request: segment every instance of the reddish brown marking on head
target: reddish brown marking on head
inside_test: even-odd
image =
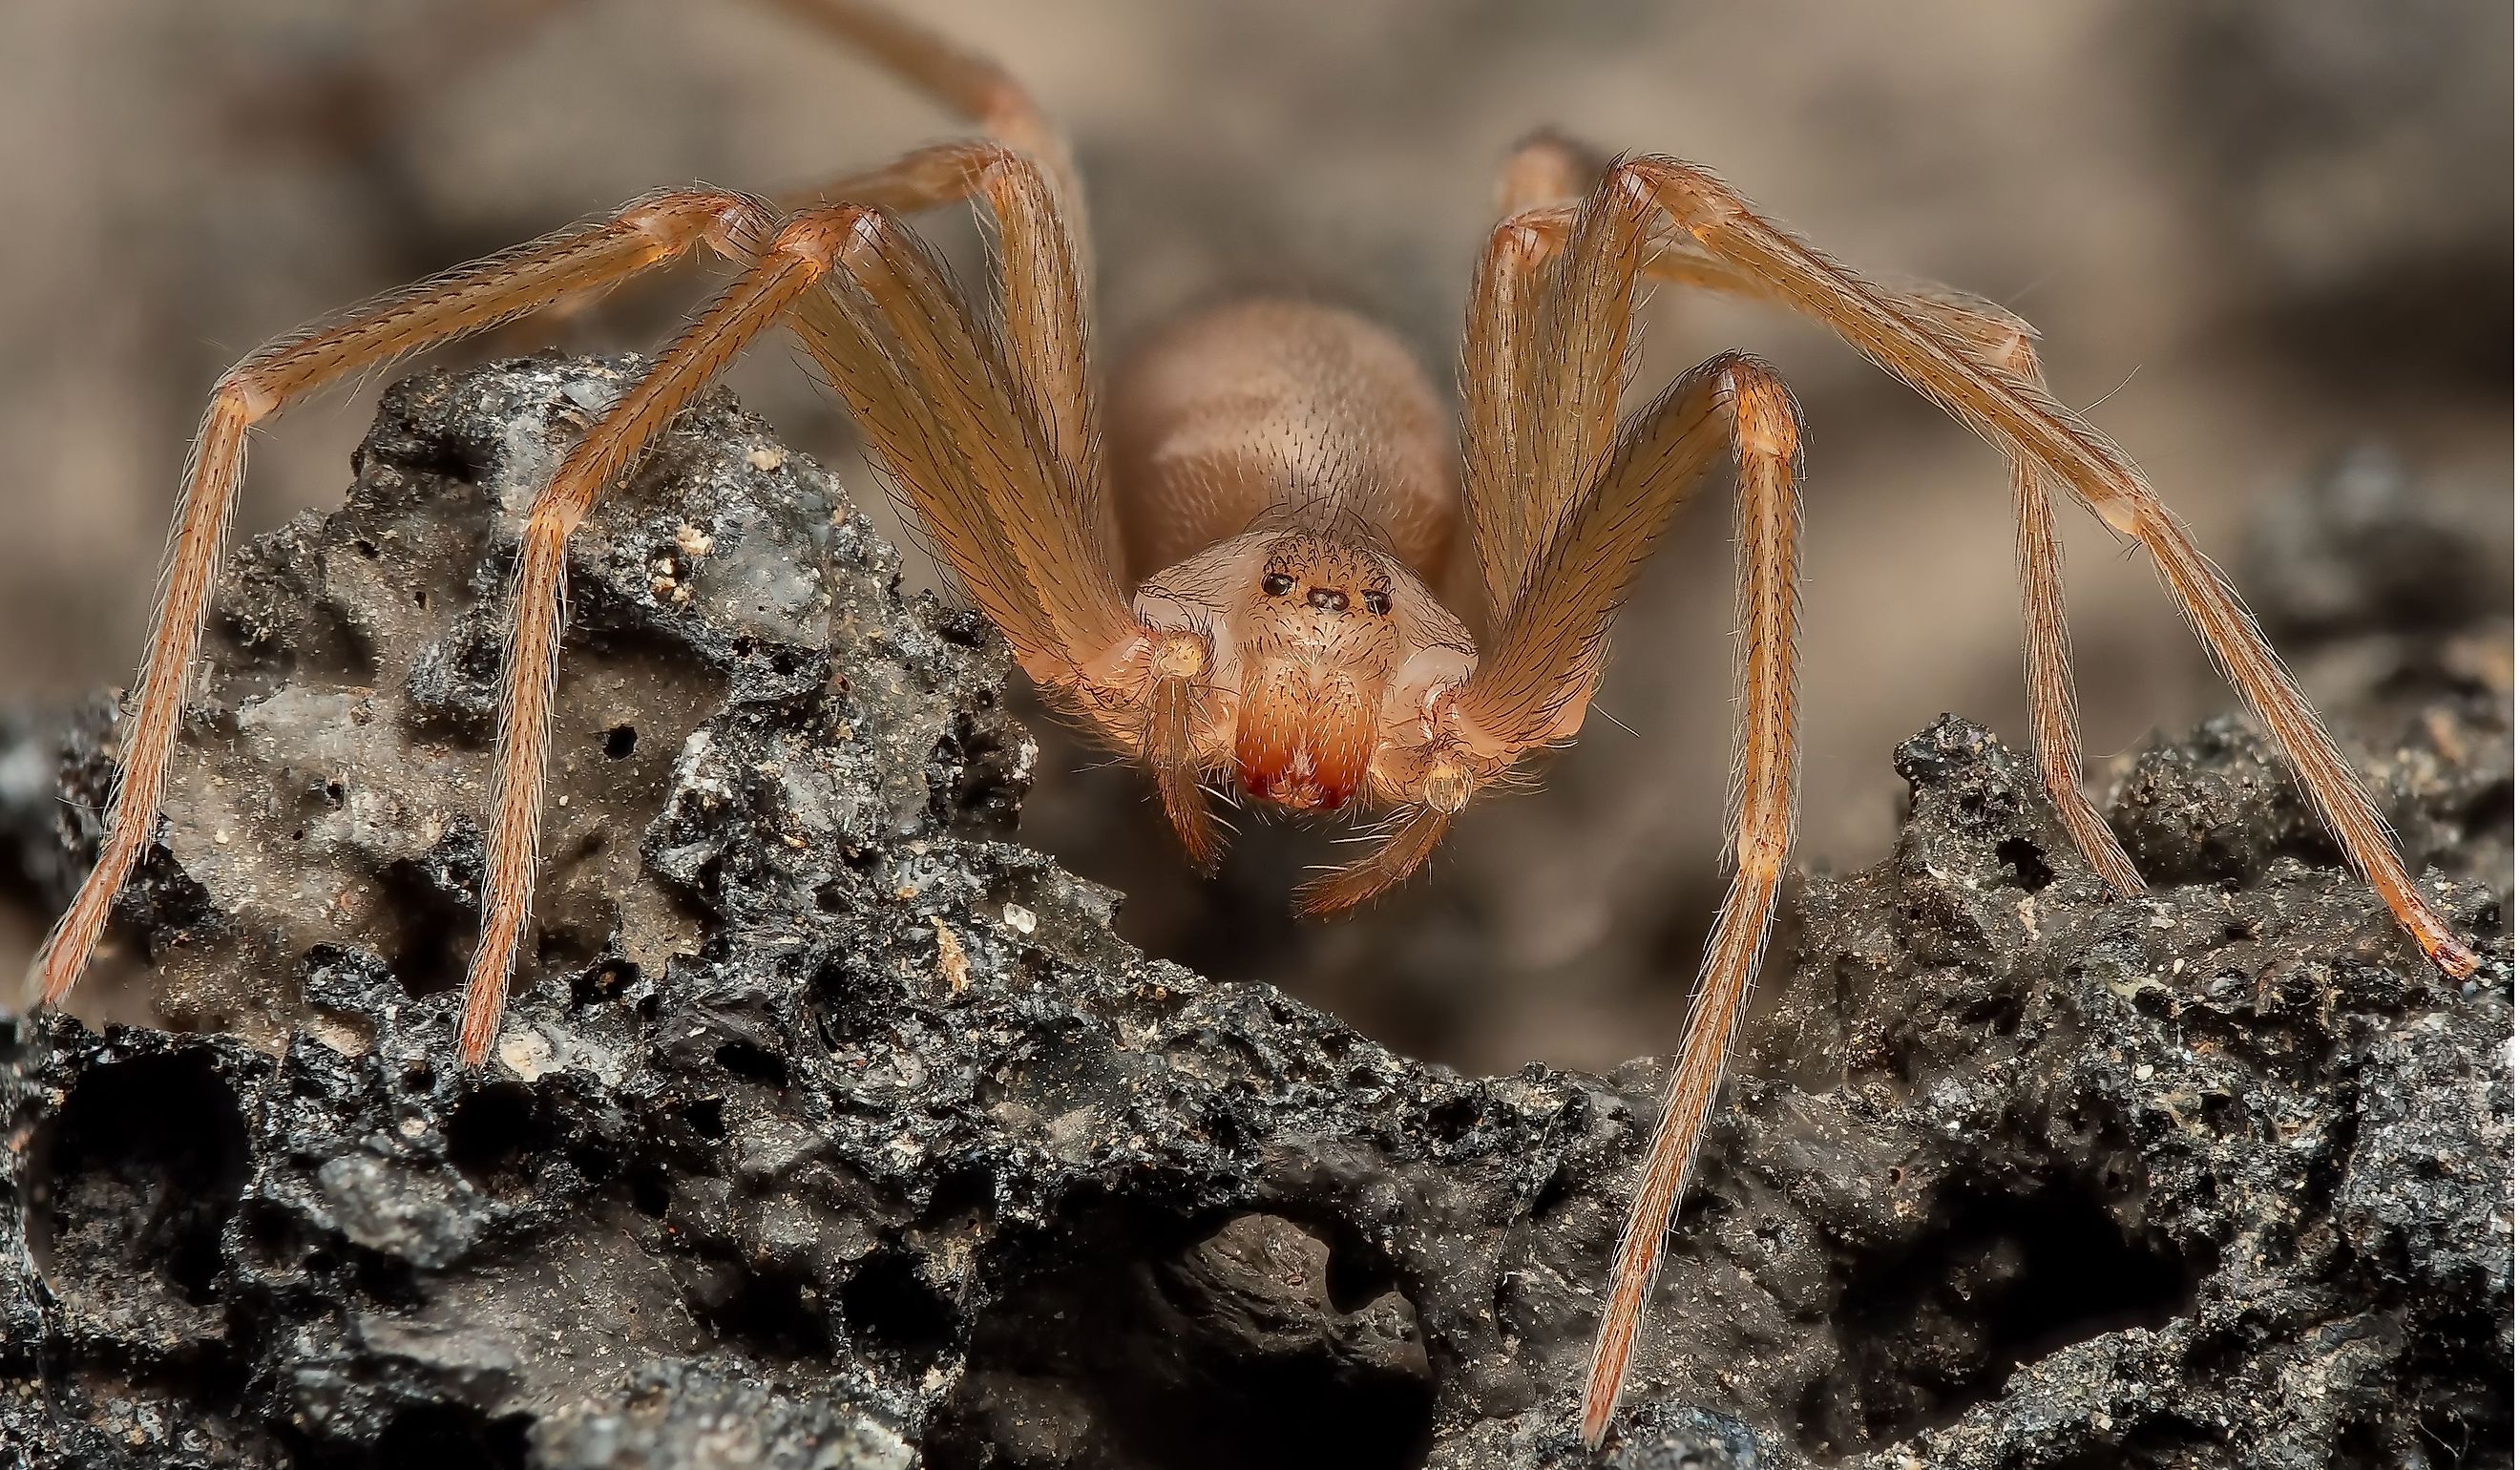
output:
[[[1238,780],[1250,796],[1297,810],[1337,810],[1362,787],[1378,737],[1380,703],[1398,659],[1398,641],[1391,624],[1391,576],[1372,553],[1309,533],[1287,534],[1271,547],[1256,586],[1246,590],[1241,610],[1243,660],[1236,746]]]
[[[1308,671],[1291,662],[1253,663],[1245,680],[1236,754],[1241,785],[1249,795],[1296,810],[1338,810],[1353,796],[1365,779],[1375,732],[1372,710],[1352,680],[1334,672]]]

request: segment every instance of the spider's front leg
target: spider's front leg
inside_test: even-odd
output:
[[[1462,745],[1508,759],[1572,732],[1598,674],[1598,651],[1646,555],[1677,511],[1730,452],[1736,479],[1737,777],[1731,822],[1733,875],[1703,959],[1658,1123],[1617,1253],[1585,1398],[1584,1433],[1597,1446],[1606,1430],[1663,1251],[1665,1233],[1710,1114],[1769,932],[1794,833],[1797,761],[1794,656],[1800,429],[1794,399],[1774,371],[1754,359],[1727,353],[1685,376],[1626,430],[1597,487],[1576,502],[1507,618],[1501,638],[1459,692],[1451,712]],[[1624,339],[1611,333],[1596,350],[1624,350]],[[1577,248],[1611,249],[1578,236]],[[1569,272],[1595,270],[1578,255]]]
[[[1791,393],[1764,363],[1728,353],[1687,374],[1620,432],[1613,428],[1654,211],[1649,199],[1604,187],[1574,220],[1560,249],[1547,250],[1528,217],[1506,222],[1493,237],[1465,334],[1464,434],[1472,539],[1491,591],[1493,637],[1470,676],[1430,703],[1415,812],[1379,851],[1315,889],[1316,908],[1358,901],[1416,867],[1469,792],[1529,751],[1574,733],[1591,694],[1602,643],[1651,549],[1680,508],[1730,454],[1737,483],[1738,773],[1731,829],[1736,869],[1704,958],[1659,1121],[1617,1254],[1584,1402],[1584,1436],[1597,1446],[1606,1432],[1662,1253],[1666,1227],[1703,1133],[1771,924],[1794,831],[1796,760],[1794,654],[1800,427]]]
[[[113,901],[152,838],[214,586],[220,551],[244,470],[248,431],[298,399],[421,350],[614,285],[679,258],[703,243],[729,258],[749,259],[760,250],[774,223],[762,205],[736,195],[698,190],[650,196],[600,222],[578,226],[374,299],[338,317],[270,342],[231,369],[213,392],[195,442],[161,580],[161,589],[99,858],[33,961],[29,987],[38,1005],[58,1004],[80,977],[106,930]]]
[[[2017,569],[2023,614],[2026,676],[2036,748],[2044,784],[2077,849],[2112,890],[2126,897],[2141,894],[2145,883],[2082,783],[2084,762],[2065,616],[2061,552],[2054,531],[2048,472],[2035,457],[2017,448],[2008,453],[2014,495]],[[1576,202],[1604,166],[1597,154],[1546,131],[1525,141],[1507,162],[1500,195],[1508,220],[1492,249],[1488,287],[1496,311],[1510,312],[1522,302],[1538,263],[1563,245]],[[1998,304],[1943,286],[1914,284],[1878,290],[1922,331],[1939,333],[1988,373],[2016,379],[2042,398],[2048,390],[2036,349],[2037,329]],[[1781,297],[1775,285],[1723,260],[1665,219],[1644,267],[1649,278],[1736,296],[1775,301]],[[1465,389],[1480,383],[1482,375],[1465,373]]]
[[[2016,564],[2023,619],[2024,666],[2036,751],[2045,786],[2068,833],[2094,871],[2120,896],[2140,896],[2146,884],[2083,784],[2084,760],[2065,612],[2061,549],[2054,530],[2049,472],[2036,456],[2017,447],[2008,451],[2016,529]],[[1946,287],[1912,284],[1900,289],[1880,288],[1886,299],[1924,331],[1940,333],[1989,374],[2016,380],[2037,397],[2046,398],[2049,389],[2035,347],[2040,334],[2031,325],[1996,303]],[[1771,284],[1715,258],[1688,238],[1672,230],[1647,267],[1653,277],[1735,296],[1775,300],[1778,294]]]
[[[1148,628],[1123,601],[1100,491],[1075,252],[1051,183],[1033,159],[991,142],[912,156],[897,177],[913,186],[922,178],[985,200],[999,229],[1005,341],[975,321],[929,248],[892,215],[858,203],[805,210],[788,221],[751,270],[710,304],[572,450],[533,507],[520,551],[484,873],[482,933],[468,979],[459,1049],[467,1065],[479,1065],[495,1040],[520,935],[530,913],[562,609],[566,542],[594,501],[687,402],[773,326],[786,322],[849,407],[958,581],[1008,638],[1019,665],[1040,684],[1068,692],[1122,744],[1136,742],[1157,767],[1167,806],[1193,851],[1214,838],[1192,767],[1195,728],[1171,716],[1192,712],[1211,659],[1203,639]]]

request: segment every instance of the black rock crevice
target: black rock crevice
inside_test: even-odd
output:
[[[117,915],[164,1030],[50,1017],[0,1022],[0,1466],[1580,1466],[1573,1402],[1661,1068],[1468,1078],[1397,1055],[1286,996],[1147,959],[1111,934],[1116,899],[1011,840],[1034,753],[1005,703],[1006,656],[971,616],[898,592],[898,563],[825,472],[715,392],[580,539],[536,931],[489,1071],[453,1062],[454,974],[471,941],[499,596],[524,499],[635,364],[547,357],[411,379],[388,393],[343,511],[301,517],[237,557],[157,844]],[[2113,901],[2055,823],[2031,762],[1949,718],[1900,747],[1912,807],[1888,862],[1791,887],[1793,949],[1753,1024],[1679,1228],[1608,1462],[1621,1465],[2266,1466],[2507,1464],[2511,1412],[2510,981],[2510,692],[2465,664],[2417,668],[2353,732],[2444,909],[2496,957],[2464,985],[2433,974],[2304,821],[2263,744],[2234,723],[2163,743],[2138,763],[2109,814],[2157,880],[2144,899]],[[102,702],[61,725],[13,718],[0,735],[58,756],[64,792],[0,810],[30,903],[53,905],[93,850],[115,727]],[[129,1015],[141,1002],[100,972],[80,1002]]]

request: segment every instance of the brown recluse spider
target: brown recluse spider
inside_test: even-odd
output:
[[[491,1049],[533,892],[568,537],[660,429],[739,354],[785,325],[837,392],[959,587],[1005,635],[1023,673],[1107,743],[1144,761],[1191,860],[1206,867],[1222,845],[1201,780],[1226,775],[1251,799],[1285,809],[1394,813],[1372,854],[1302,888],[1304,913],[1349,910],[1416,871],[1476,792],[1582,727],[1613,619],[1675,510],[1729,466],[1738,540],[1738,756],[1732,823],[1734,865],[1613,1271],[1582,1413],[1588,1443],[1604,1436],[1665,1240],[1769,928],[1795,825],[1794,634],[1800,426],[1795,398],[1767,364],[1728,351],[1682,375],[1645,408],[1620,418],[1642,287],[1656,281],[1776,303],[1813,319],[1976,432],[2010,463],[2036,745],[2045,783],[2084,858],[2121,895],[2144,883],[2083,788],[2050,496],[2061,491],[2148,553],[2181,612],[2285,755],[2339,845],[2436,966],[2460,977],[2478,958],[2417,891],[2364,789],[2247,612],[2130,460],[2045,388],[2031,327],[1974,295],[1871,283],[1803,244],[1701,166],[1646,155],[1589,168],[1570,144],[1539,136],[1510,156],[1472,286],[1460,361],[1460,423],[1396,339],[1358,315],[1293,300],[1242,300],[1176,321],[1102,378],[1088,349],[1091,271],[1078,181],[1063,140],[1008,73],[892,11],[859,0],[782,0],[975,123],[981,136],[917,152],[777,206],[738,193],[679,189],[394,292],[255,350],[218,381],[193,450],[101,857],[34,962],[40,1003],[57,1003],[81,974],[153,830],[251,426],[326,384],[709,249],[737,274],[570,451],[528,513],[518,560],[475,957],[466,986],[460,1055],[476,1067]],[[903,216],[968,200],[994,230],[996,318],[977,312]]]

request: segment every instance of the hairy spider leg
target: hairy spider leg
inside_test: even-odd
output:
[[[1658,1265],[1671,1213],[1684,1188],[1770,928],[1795,824],[1794,572],[1800,465],[1798,413],[1781,379],[1757,360],[1727,353],[1689,372],[1621,430],[1615,417],[1658,206],[1650,194],[1617,187],[1611,175],[1570,224],[1551,205],[1523,212],[1494,231],[1474,291],[1464,349],[1464,449],[1473,541],[1491,594],[1496,636],[1446,713],[1463,755],[1487,775],[1572,730],[1597,675],[1598,651],[1650,549],[1729,449],[1737,484],[1739,757],[1733,793],[1735,874],[1706,955],[1665,1104],[1618,1256],[1585,1401],[1584,1433],[1596,1445],[1605,1432]],[[1420,861],[1466,789],[1426,803],[1375,853],[1321,886],[1324,899],[1337,901],[1389,882]]]
[[[1581,203],[1605,165],[1608,157],[1552,129],[1543,126],[1518,141],[1498,167],[1493,183],[1493,205],[1500,221],[1538,208]]]
[[[1537,431],[1533,420],[1537,354],[1531,346],[1535,322],[1544,308],[1548,269],[1572,223],[1573,209],[1561,205],[1525,209],[1493,231],[1474,282],[1464,330],[1460,378],[1462,404],[1462,507],[1470,533],[1454,555],[1464,570],[1448,579],[1455,586],[1475,583],[1489,639],[1502,631],[1526,573],[1538,562],[1555,516],[1539,503]],[[1360,906],[1404,881],[1430,859],[1470,791],[1467,784],[1447,786],[1443,800],[1420,800],[1364,858],[1304,883],[1294,898],[1299,913],[1323,917]],[[1555,184],[1543,165],[1528,172],[1508,169],[1501,193],[1516,203],[1528,193],[1548,193]]]
[[[2095,872],[2120,896],[2135,897],[2145,891],[2144,881],[2083,783],[2084,758],[2065,612],[2061,555],[2049,501],[2052,479],[2034,457],[2016,448],[2006,451],[2015,510],[2016,566],[2023,613],[2025,672],[2037,757],[2046,789],[2072,840]],[[1997,304],[1941,285],[1911,284],[1902,288],[1876,287],[1922,326],[1940,329],[1991,374],[2011,376],[2040,396],[2049,391],[2034,346],[2040,334],[2030,324]],[[1676,240],[1647,266],[1655,278],[1737,296],[1776,302],[1776,291],[1703,254],[1684,240]]]
[[[112,902],[144,850],[159,803],[250,426],[335,379],[379,367],[417,350],[576,300],[673,259],[703,240],[735,261],[757,259],[777,222],[756,200],[712,191],[681,191],[645,197],[607,221],[573,228],[379,297],[330,322],[276,339],[236,365],[215,389],[189,464],[124,763],[107,818],[108,835],[100,860],[35,958],[29,981],[39,1003],[57,1002],[82,973],[110,918]],[[858,0],[782,0],[788,8],[859,46],[882,65],[1005,141],[1043,156],[1055,182],[1031,188],[1033,210],[1082,207],[1066,146],[1023,90],[1000,68],[901,15]],[[1059,444],[1090,460],[1098,443],[1084,346],[1086,269],[1073,244],[1065,254],[1016,249],[1005,283],[1013,351],[1030,364],[1031,402],[1054,425]],[[991,191],[1002,217],[1017,211],[1005,174],[984,144],[925,150],[865,179],[899,208],[917,208]],[[485,902],[485,933],[523,920],[511,902]]]
[[[956,146],[922,151],[885,169],[856,173],[781,198],[788,208],[829,201],[863,201],[908,213],[947,201],[982,179],[1003,233],[1001,291],[1005,324],[1034,413],[1049,429],[1057,462],[1073,468],[1069,477],[1099,547],[1098,565],[1120,567],[1121,529],[1105,468],[1100,394],[1088,351],[1095,268],[1086,198],[1066,138],[1003,66],[882,5],[857,0],[766,0],[850,43],[898,77],[1035,162],[1047,182],[1047,199],[1024,203],[1003,168],[983,170],[956,156]],[[1151,766],[1164,810],[1192,864],[1205,870],[1221,858],[1224,837],[1200,787],[1196,748],[1205,717],[1198,689],[1207,661],[1184,641],[1174,640],[1169,659],[1179,673],[1156,684],[1141,709],[1119,718],[1087,700],[1086,716],[1103,737],[1135,751]],[[1057,236],[1036,228],[1025,243],[1026,217],[1064,221]],[[931,539],[950,534],[935,524],[920,522]],[[951,550],[940,545],[941,559],[953,565]]]
[[[1475,601],[1483,614],[1483,643],[1500,633],[1526,577],[1541,558],[1564,504],[1543,504],[1535,406],[1539,389],[1537,324],[1556,306],[1552,269],[1574,225],[1583,180],[1571,146],[1544,133],[1519,144],[1498,171],[1495,195],[1506,219],[1492,230],[1476,270],[1465,317],[1458,373],[1461,407],[1461,499],[1468,533],[1455,549],[1453,573],[1445,579],[1466,604]],[[1366,857],[1301,885],[1296,895],[1296,910],[1307,916],[1326,916],[1362,905],[1412,876],[1431,857],[1469,793],[1468,784],[1448,784],[1432,799],[1417,803]]]
[[[1019,666],[1107,741],[1148,761],[1170,822],[1194,863],[1211,864],[1222,848],[1222,833],[1198,781],[1197,756],[1212,651],[1200,635],[1158,633],[1139,622],[1122,599],[1120,564],[1072,236],[1046,174],[1026,156],[984,145],[989,151],[982,194],[998,224],[1000,312],[1008,341],[974,325],[939,339],[957,296],[941,266],[913,237],[885,235],[888,269],[899,283],[877,320],[859,312],[857,337],[833,337],[825,345],[834,362],[862,353],[853,372],[827,371],[891,472],[895,487],[955,580],[1008,637]]]
[[[1520,147],[1500,175],[1499,196],[1506,203],[1531,203],[1492,229],[1474,280],[1464,325],[1460,368],[1462,510],[1469,533],[1462,558],[1484,605],[1487,635],[1475,678],[1447,701],[1473,727],[1475,750],[1454,752],[1452,736],[1438,736],[1443,761],[1466,753],[1475,775],[1439,783],[1370,855],[1300,889],[1298,910],[1319,916],[1363,903],[1410,876],[1429,857],[1478,780],[1490,779],[1529,749],[1572,734],[1580,725],[1602,655],[1607,619],[1587,630],[1543,626],[1522,605],[1584,494],[1599,485],[1613,438],[1634,323],[1634,281],[1570,260],[1569,242],[1579,230],[1601,231],[1608,214],[1559,202],[1573,164],[1557,142],[1542,137]],[[1507,716],[1493,705],[1508,678],[1522,684],[1531,708]],[[1628,524],[1639,556],[1665,522],[1650,516]],[[1625,580],[1598,610],[1616,611]],[[1652,513],[1664,517],[1677,509],[1677,498]],[[1472,710],[1473,693],[1489,707]]]
[[[1090,280],[1086,246],[1062,192],[1042,182],[1049,174],[1039,158],[999,140],[970,140],[922,148],[881,168],[858,172],[781,200],[792,209],[823,203],[858,203],[909,214],[976,199],[991,212],[1000,233],[998,266],[1008,348],[1034,396],[1032,408],[1052,435],[1058,462],[1077,468],[1077,490],[1087,498],[1088,522],[1103,540],[1102,557],[1116,566],[1119,535],[1102,470],[1098,386],[1090,370]],[[1065,226],[1055,229],[1054,210],[1065,216]],[[1014,167],[1017,158],[1031,159],[1032,169]]]
[[[31,963],[30,984],[37,1004],[58,1004],[82,974],[106,929],[114,898],[151,841],[217,574],[219,557],[245,466],[248,431],[296,400],[349,377],[664,266],[703,244],[730,257],[749,258],[766,236],[768,216],[759,203],[722,191],[677,191],[647,196],[604,220],[572,227],[371,300],[338,316],[268,342],[230,369],[213,390],[188,462],[129,730],[100,857]]]
[[[2007,455],[2026,455],[2056,482],[2080,497],[2106,525],[2143,545],[2199,641],[2285,753],[2312,803],[2348,857],[2436,966],[2454,979],[2474,972],[2479,957],[2433,908],[2407,870],[2367,791],[2218,568],[2198,549],[2141,473],[2115,445],[2030,380],[1977,362],[1927,317],[1778,228],[1709,171],[1674,159],[1647,157],[1623,161],[1612,173],[1617,187],[1651,193],[1688,240],[1780,301],[1830,328],[1865,356],[1939,405]]]
[[[786,317],[865,431],[964,588],[1006,635],[1029,676],[1075,700],[1121,740],[1154,739],[1143,723],[1165,708],[1168,681],[1194,682],[1205,673],[1205,651],[1148,630],[1127,610],[1078,466],[1058,460],[1054,431],[1033,410],[1052,390],[1027,377],[1035,363],[1082,360],[1082,318],[1054,304],[1073,267],[1049,183],[1033,160],[992,142],[968,147],[981,199],[994,207],[1005,257],[1000,292],[1013,352],[972,319],[930,250],[892,215],[855,203],[805,210],[788,220],[756,265],[709,306],[570,453],[535,507],[519,570],[507,674],[508,712],[494,784],[482,935],[468,981],[461,1056],[477,1065],[492,1046],[533,887],[566,541],[597,494],[629,465],[668,421],[760,334]],[[830,276],[849,290],[815,290]]]
[[[1732,849],[1735,869],[1703,958],[1657,1125],[1616,1254],[1585,1392],[1582,1433],[1596,1447],[1604,1436],[1651,1290],[1666,1235],[1727,1070],[1732,1046],[1768,938],[1796,823],[1795,647],[1799,458],[1799,422],[1793,399],[1774,373],[1752,359],[1719,358],[1683,379],[1675,394],[1694,413],[1698,396],[1724,399],[1736,477],[1736,746]]]
[[[656,432],[829,267],[833,233],[852,221],[810,217],[785,225],[754,267],[679,336],[646,375],[608,410],[570,450],[528,511],[512,584],[512,619],[506,652],[501,724],[493,765],[485,850],[480,935],[467,981],[458,1047],[466,1066],[479,1066],[495,1040],[519,934],[530,912],[547,769],[553,696],[558,671],[567,542],[603,490],[631,465]]]
[[[1555,275],[1558,294],[1596,312],[1587,322],[1543,313],[1526,337],[1543,344],[1532,359],[1537,407],[1552,415],[1600,401],[1610,341],[1623,345],[1633,310],[1633,278],[1648,267],[1642,211],[1659,210],[1676,233],[1660,244],[1712,260],[1731,289],[1781,301],[1836,330],[1850,344],[1959,419],[2031,472],[2073,489],[2109,524],[2144,544],[2202,642],[2285,750],[2341,844],[2434,963],[2452,976],[2472,972],[2477,958],[2414,888],[2364,792],[2245,611],[2136,469],[2110,442],[2047,394],[2031,375],[1984,362],[1986,321],[1955,327],[1956,304],[1879,290],[1780,232],[1708,172],[1673,159],[1642,156],[1613,164],[1580,217]],[[1567,650],[1594,647],[1617,600],[1606,594],[1571,621],[1549,622],[1546,569],[1513,597],[1504,646],[1488,653],[1459,698],[1462,726],[1512,750],[1542,735],[1572,695],[1554,680],[1570,666]],[[1605,1433],[1702,1120],[1690,1123],[1685,1106],[1659,1128],[1646,1162],[1645,1185],[1623,1242],[1588,1382],[1584,1430],[1591,1444]],[[1595,452],[1598,409],[1530,430],[1541,461],[1530,473],[1468,481],[1535,487],[1544,508],[1566,481],[1566,463]],[[1726,997],[1711,969],[1683,1044],[1683,1068],[1722,1062],[1709,1038],[1732,1023],[1706,1017]],[[1740,954],[1739,919],[1730,899],[1714,942],[1717,950]],[[2053,597],[2053,557],[2040,558],[2034,530],[2033,596]],[[1549,547],[1552,563],[1591,511],[1563,521]],[[1556,652],[1516,657],[1517,643]],[[1626,556],[1641,556],[1649,532],[1626,546]],[[1511,564],[1481,547],[1483,565]],[[1471,453],[1513,453],[1473,441]],[[1675,1091],[1675,1103],[1690,1104],[1693,1091]]]
[[[768,4],[829,32],[950,111],[980,127],[983,132],[1040,162],[1083,250],[1089,236],[1082,211],[1084,197],[1066,138],[1019,82],[992,58],[965,47],[888,6],[862,0],[763,0]],[[817,202],[850,202],[859,197],[835,187],[794,199],[792,207]]]

